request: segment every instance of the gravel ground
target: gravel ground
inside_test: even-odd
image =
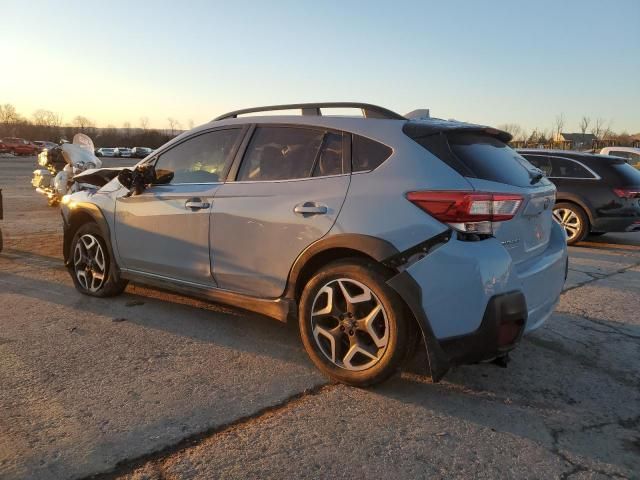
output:
[[[363,390],[329,384],[308,361],[294,329],[256,315],[132,285],[124,295],[107,301],[77,295],[61,261],[61,225],[59,213],[28,185],[34,158],[0,157],[0,184],[5,196],[5,219],[0,225],[5,235],[5,249],[0,259],[0,478],[129,478],[133,479],[329,477],[392,478],[640,478],[640,234],[608,234],[571,249],[569,278],[557,312],[543,328],[523,341],[506,370],[489,364],[458,367],[434,385],[415,368],[374,389]],[[105,159],[105,165],[127,165],[129,160]]]

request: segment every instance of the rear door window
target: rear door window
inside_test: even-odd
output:
[[[534,166],[544,172],[547,177],[551,176],[552,172],[552,166],[551,161],[548,156],[542,155],[532,155],[524,154],[523,157],[527,159]]]
[[[551,159],[553,167],[550,177],[557,178],[587,179],[592,179],[596,177],[578,162],[570,159],[556,157],[552,157]]]
[[[257,127],[253,135],[244,157],[237,177],[237,181],[263,181],[286,180],[342,174],[342,134],[317,129],[273,126]]]

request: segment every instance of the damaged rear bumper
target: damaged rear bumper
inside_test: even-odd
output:
[[[566,242],[561,229],[554,226],[549,244],[544,252],[533,260],[520,265],[515,265],[506,249],[494,238],[476,242],[461,241],[453,237],[388,281],[389,285],[401,295],[421,327],[427,351],[428,368],[434,381],[439,381],[452,365],[483,361],[498,357],[515,348],[524,334],[537,328],[551,315],[560,296],[566,275],[567,261]]]

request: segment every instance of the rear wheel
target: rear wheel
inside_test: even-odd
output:
[[[300,303],[300,330],[303,344],[312,361],[321,371],[334,380],[355,386],[366,386],[381,382],[394,373],[411,354],[413,342],[411,335],[413,325],[401,299],[385,282],[386,277],[383,271],[375,265],[355,259],[330,264],[316,273],[305,287]]]
[[[70,262],[69,270],[77,290],[84,294],[99,297],[107,297],[120,294],[126,287],[127,281],[120,279],[116,269],[112,254],[106,243],[98,226],[94,223],[88,223],[81,226],[77,231],[71,243]]]
[[[560,202],[555,205],[553,211],[554,220],[560,224],[564,229],[567,235],[567,244],[572,245],[583,240],[589,232],[589,224],[587,216],[583,209],[577,205],[566,202]]]

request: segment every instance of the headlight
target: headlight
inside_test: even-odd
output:
[[[39,153],[38,156],[38,164],[41,166],[46,166],[48,162],[47,150],[46,149]]]

